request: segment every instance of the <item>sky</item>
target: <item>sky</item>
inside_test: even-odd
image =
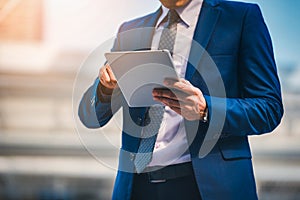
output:
[[[278,62],[289,63],[296,63],[300,65],[300,29],[300,1],[298,0],[248,0],[245,2],[253,2],[258,4],[261,8],[270,32],[272,38],[276,56]]]

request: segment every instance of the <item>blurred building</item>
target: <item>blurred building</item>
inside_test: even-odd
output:
[[[0,36],[1,40],[22,41],[40,41],[42,38],[42,1],[38,0],[29,0],[25,1],[15,0],[0,0],[0,7],[1,11],[0,16]]]
[[[102,16],[97,7],[102,8],[109,5],[99,1],[39,0],[0,0],[0,199],[6,200],[15,199],[29,200],[110,199],[113,183],[120,139],[119,117],[100,132],[87,130],[77,123],[76,114],[73,110],[78,102],[78,96],[72,98],[72,94],[75,78],[84,91],[93,81],[97,73],[88,72],[77,75],[80,65],[88,55],[90,50],[86,46],[91,43],[99,44],[103,39],[108,38],[109,34],[102,31],[103,24],[96,27]],[[251,137],[254,164],[260,199],[267,200],[299,199],[300,193],[300,130],[297,126],[300,121],[300,94],[298,76],[300,72],[298,63],[293,64],[279,63],[279,69],[284,91],[285,116],[281,125],[274,133],[263,136]],[[124,17],[120,11],[120,21]],[[55,7],[62,4],[67,7]],[[82,45],[86,48],[77,48]]]
[[[75,130],[72,109],[72,90],[77,70],[88,52],[76,50],[61,50],[45,44],[44,35],[45,26],[43,23],[45,15],[44,0],[0,0],[0,199],[7,200],[13,199],[22,200],[48,199],[55,200],[61,199],[65,200],[74,199],[109,199],[111,195],[114,171],[105,167],[90,155],[81,143],[80,139]],[[100,141],[96,146],[98,151],[105,156],[112,156],[108,149],[109,147]],[[95,141],[99,138],[91,136]]]

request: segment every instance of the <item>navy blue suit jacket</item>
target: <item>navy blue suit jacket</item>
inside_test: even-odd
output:
[[[283,114],[280,86],[273,54],[271,39],[258,5],[236,2],[213,0],[205,0],[200,14],[194,36],[194,40],[203,46],[216,64],[219,74],[209,73],[209,69],[206,65],[209,61],[208,56],[192,47],[190,55],[198,59],[195,68],[190,62],[187,67],[186,79],[203,91],[210,111],[214,107],[216,114],[223,109],[224,105],[226,114],[224,123],[220,132],[216,133],[215,138],[219,138],[217,143],[210,153],[203,158],[199,158],[198,154],[209,125],[213,127],[221,123],[210,118],[208,123],[198,122],[195,139],[189,140],[190,132],[186,126],[187,135],[190,145],[189,149],[196,179],[202,198],[206,200],[229,199],[227,200],[253,199],[257,198],[248,139],[248,135],[257,135],[270,132],[279,124]],[[128,108],[120,91],[116,92],[114,100],[115,107],[111,108],[112,97],[99,92],[99,80],[97,79],[84,95],[79,107],[79,116],[82,122],[89,128],[97,128],[105,125],[111,118],[116,110],[123,108],[123,120],[122,145],[120,153],[119,168],[114,188],[113,199],[130,199],[133,178],[132,174],[134,155],[138,148],[140,139],[131,135],[128,130],[138,133],[142,130],[139,127],[132,129],[129,119],[133,120],[137,125],[142,125],[147,108]],[[113,50],[117,51],[146,49],[150,48],[153,31],[146,30],[141,34],[121,35],[126,31],[139,28],[154,27],[161,11],[159,10],[154,13],[125,23],[121,26]],[[218,94],[218,88],[223,85],[226,94]],[[204,81],[201,72],[209,74],[209,80]],[[212,102],[223,102],[221,106]]]

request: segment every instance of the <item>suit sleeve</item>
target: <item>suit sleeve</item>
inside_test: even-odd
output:
[[[206,96],[206,100],[210,111],[214,105],[214,110],[217,112],[222,110],[222,106],[226,108],[226,115],[223,129],[221,137],[232,136],[256,135],[270,132],[276,128],[280,122],[283,115],[283,108],[281,96],[281,92],[273,51],[272,42],[261,12],[258,6],[250,4],[244,19],[241,42],[240,41],[239,60],[239,70],[238,77],[240,81],[239,85],[241,93],[241,98],[226,98],[226,100],[219,98]],[[225,102],[226,106],[222,103],[215,103],[218,102]],[[212,126],[214,126],[214,122],[210,122]]]
[[[112,95],[104,93],[101,87],[103,87],[100,82],[98,77],[94,82],[94,84],[88,88],[88,89],[84,94],[79,105],[78,114],[81,121],[87,128],[98,128],[103,126],[107,124],[112,117],[114,113],[118,111],[121,106],[124,99],[120,90],[116,88]],[[115,40],[113,47],[111,51],[116,51],[120,49],[119,44],[119,36]],[[118,36],[121,31],[122,25],[118,32]]]

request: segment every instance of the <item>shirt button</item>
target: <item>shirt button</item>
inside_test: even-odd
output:
[[[157,150],[160,146],[160,144],[156,144],[155,147]]]

